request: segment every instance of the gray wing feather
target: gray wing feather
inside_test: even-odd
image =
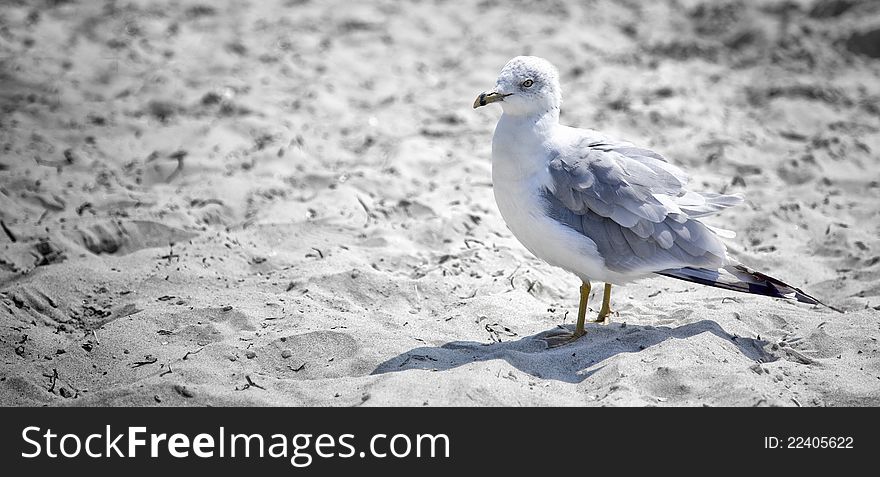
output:
[[[657,153],[625,143],[615,143],[605,140],[585,140],[572,149],[573,153],[556,155],[548,164],[553,186],[545,192],[548,214],[590,238],[604,258],[609,269],[620,272],[647,272],[680,267],[717,267],[723,265],[726,255],[725,247],[718,237],[696,218],[711,214],[742,202],[739,196],[695,193],[686,189],[687,176]]]
[[[653,237],[663,249],[668,249],[672,247],[674,243],[674,237],[673,232],[669,226],[664,222],[657,223],[654,227],[655,231]]]
[[[736,195],[723,195],[711,193],[693,193],[700,197],[690,203],[680,205],[680,209],[689,216],[696,218],[714,214],[726,208],[737,205],[742,202],[742,198]]]

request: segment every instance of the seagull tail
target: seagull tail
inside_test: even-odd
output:
[[[708,269],[687,267],[663,270],[655,273],[660,275],[700,284],[741,292],[768,296],[792,300],[813,305],[821,305],[838,312],[843,313],[840,309],[827,305],[800,289],[787,284],[777,279],[750,269],[740,264],[733,264],[717,269]]]

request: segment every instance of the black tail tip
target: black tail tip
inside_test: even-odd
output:
[[[800,302],[824,307],[839,313],[844,314],[846,313],[843,310],[833,306],[827,304],[822,302],[817,299],[802,292],[798,291],[795,296],[796,300]]]

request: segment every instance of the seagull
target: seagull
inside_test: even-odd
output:
[[[497,123],[492,142],[492,179],[495,199],[500,213],[515,237],[534,255],[581,278],[580,299],[576,330],[547,338],[551,348],[569,343],[586,334],[585,317],[592,281],[605,282],[602,306],[595,321],[608,324],[611,314],[611,288],[656,274],[729,290],[790,299],[813,305],[825,305],[796,287],[746,267],[729,256],[721,238],[733,238],[735,233],[705,225],[700,219],[742,203],[742,195],[690,191],[687,174],[655,151],[610,138],[597,131],[560,125],[561,88],[557,69],[547,60],[532,56],[517,56],[502,68],[493,90],[479,94],[473,105],[474,109],[497,102],[504,111]]]

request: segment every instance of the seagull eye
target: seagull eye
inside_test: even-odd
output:
[[[531,87],[534,83],[535,82],[531,79],[526,79],[522,84],[522,86],[526,88]]]

